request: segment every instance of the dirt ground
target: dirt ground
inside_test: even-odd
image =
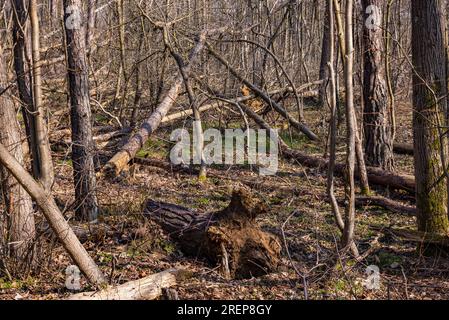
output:
[[[309,299],[434,299],[449,298],[449,259],[442,257],[425,258],[417,253],[416,244],[402,241],[383,231],[392,227],[415,227],[415,218],[370,206],[357,209],[356,238],[360,253],[371,252],[362,263],[336,255],[336,246],[339,236],[330,207],[326,200],[326,173],[281,159],[277,176],[261,177],[247,166],[213,167],[208,170],[213,176],[201,183],[193,174],[140,165],[132,175],[120,181],[110,182],[104,179],[99,179],[98,194],[102,210],[101,224],[106,226],[104,232],[84,243],[90,254],[113,283],[122,283],[171,268],[181,268],[191,271],[192,276],[175,288],[181,299],[304,299],[306,291]],[[263,229],[278,235],[283,247],[283,265],[277,273],[247,280],[226,280],[220,273],[218,268],[197,257],[186,257],[157,226],[142,215],[144,204],[149,199],[171,202],[203,212],[215,211],[224,208],[229,202],[232,190],[236,185],[248,188],[269,205],[269,213],[257,219]],[[72,294],[65,287],[65,268],[72,263],[61,246],[54,240],[42,235],[40,245],[45,254],[40,257],[40,273],[29,275],[20,280],[0,279],[0,299],[60,299]],[[53,192],[60,204],[70,204],[73,200],[71,165],[67,153],[54,154],[57,167],[57,183]],[[139,155],[153,158],[166,159],[169,145],[167,141],[172,128],[168,127],[156,134]],[[397,141],[411,143],[411,109],[404,104],[397,109],[398,120]],[[311,143],[296,134],[289,143],[309,154],[323,156],[325,146]],[[322,134],[327,130],[322,111],[313,108],[306,111],[307,121],[317,133]],[[368,277],[366,269],[370,264],[380,267],[380,290],[368,290],[363,283]],[[413,199],[409,195],[375,187],[373,192],[410,204]],[[396,156],[397,171],[412,173],[412,158],[408,156]],[[336,182],[338,198],[343,199],[343,182],[339,177]],[[338,148],[340,160],[344,155],[344,145]],[[83,278],[82,283],[85,289],[90,288]],[[282,134],[288,138],[288,130]]]

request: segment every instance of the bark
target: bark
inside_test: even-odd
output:
[[[29,174],[8,151],[3,144],[0,144],[0,162],[17,180],[36,202],[58,238],[68,253],[81,270],[92,284],[101,285],[106,282],[104,276],[78,239],[59,209],[52,196],[37,182]]]
[[[447,107],[446,57],[443,37],[445,20],[442,6],[444,1],[434,0],[424,1],[412,0],[412,51],[414,71],[413,78],[413,113],[415,174],[416,180],[417,221],[419,231],[434,234],[447,234],[449,230],[447,184],[444,178],[445,174],[447,150],[447,139],[446,134],[441,134],[441,128],[446,125]]]
[[[329,1],[326,0],[324,17],[323,30],[323,35],[322,46],[320,67],[319,74],[319,79],[324,81],[320,87],[319,94],[319,99],[323,103],[326,96],[326,88],[329,84],[329,72],[328,63],[331,58],[330,41],[334,42],[334,38],[331,35],[330,29],[331,27],[331,19],[330,12],[333,14],[333,10],[329,12]]]
[[[13,5],[13,25],[12,34],[14,46],[14,67],[18,89],[19,97],[22,104],[21,112],[23,116],[26,132],[28,144],[30,149],[34,148],[32,155],[37,155],[37,143],[35,140],[35,136],[33,133],[35,130],[34,118],[30,112],[34,109],[30,86],[30,79],[27,65],[27,61],[26,40],[25,30],[27,30],[27,9],[25,6],[25,0],[14,0]],[[33,160],[33,171],[36,177],[39,171],[36,166],[37,162]]]
[[[229,206],[223,210],[207,214],[200,214],[189,209],[171,204],[152,201],[148,201],[145,213],[151,219],[158,223],[179,245],[186,254],[194,256],[204,256],[212,263],[221,265],[225,270],[229,270],[229,276],[237,278],[247,278],[264,275],[276,270],[279,266],[281,246],[279,240],[273,235],[265,232],[258,228],[255,222],[257,216],[266,212],[267,208],[262,201],[253,198],[250,193],[243,189],[239,189],[234,192]],[[223,263],[223,258],[228,255],[227,263]]]
[[[0,240],[6,240],[10,247],[10,252],[15,259],[15,270],[19,272],[19,263],[24,263],[27,253],[29,263],[32,256],[32,252],[28,252],[32,247],[35,236],[34,211],[31,199],[28,194],[11,174],[4,166],[0,166],[1,187],[8,220],[7,226],[0,226],[4,228],[7,227],[7,239]],[[14,104],[7,91],[0,95],[0,125],[2,129],[0,131],[0,141],[7,149],[20,165],[24,164],[19,124],[17,118]],[[3,60],[3,50],[0,45],[0,87],[2,91],[8,82],[6,65]]]
[[[140,129],[113,158],[108,161],[103,170],[107,175],[119,175],[129,162],[144,145],[150,136],[159,126],[161,122],[173,105],[179,95],[183,82],[183,77],[180,73],[163,100],[155,111],[142,125]],[[194,64],[199,54],[203,49],[206,37],[206,33],[202,33],[199,37],[196,44],[190,53],[189,62],[184,68],[185,74],[189,75],[192,64]]]
[[[30,0],[29,5],[29,13],[31,24],[32,57],[33,63],[33,97],[34,107],[33,111],[35,127],[35,131],[34,131],[36,146],[32,146],[31,150],[33,151],[33,161],[37,162],[36,168],[40,171],[36,174],[38,178],[47,190],[51,190],[53,184],[54,178],[53,166],[50,147],[48,137],[48,131],[45,116],[45,110],[43,106],[42,84],[41,73],[40,44],[40,38],[39,24],[36,0]]]
[[[354,94],[353,75],[354,56],[353,33],[353,10],[354,0],[348,0],[346,3],[345,26],[345,43],[346,51],[344,67],[346,96],[346,126],[347,137],[346,160],[345,188],[346,202],[346,208],[344,226],[341,245],[344,249],[349,248],[353,241],[355,225],[355,182],[354,178],[355,174],[356,142],[356,135],[357,125],[355,119]]]
[[[72,157],[75,191],[75,214],[78,219],[88,221],[93,221],[97,219],[98,213],[98,204],[96,194],[96,179],[94,163],[94,158],[95,148],[92,136],[92,117],[90,104],[88,70],[86,59],[85,32],[84,27],[80,26],[79,28],[65,28],[67,45],[68,78],[71,109],[70,113],[72,132]],[[64,0],[64,8],[71,6],[82,9],[80,0]],[[67,20],[70,14],[66,13],[64,19]]]
[[[162,295],[164,289],[174,286],[182,279],[189,276],[187,272],[175,269],[172,269],[137,280],[128,282],[123,284],[98,291],[87,292],[71,295],[67,300],[152,300],[156,299]]]
[[[382,25],[379,20],[379,25],[371,28],[364,26],[363,30],[364,74],[363,89],[364,111],[363,115],[364,119],[365,152],[367,163],[371,166],[377,166],[387,170],[394,170],[393,144],[393,134],[392,125],[390,122],[389,108],[387,87],[385,77],[385,65],[383,57],[385,53],[385,43],[383,37]],[[367,13],[367,8],[371,6],[376,6],[380,18],[383,14],[382,8],[384,4],[384,0],[363,0],[362,4],[364,15],[364,22],[369,18],[370,12]]]

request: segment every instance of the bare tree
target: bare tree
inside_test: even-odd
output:
[[[14,45],[14,68],[15,70],[19,96],[22,106],[21,110],[23,115],[28,143],[30,147],[37,146],[35,132],[34,116],[32,115],[33,105],[33,100],[30,87],[31,79],[29,70],[31,69],[29,64],[26,62],[30,60],[26,48],[26,41],[30,39],[25,31],[29,29],[28,11],[25,5],[25,0],[15,0],[12,2],[13,18],[12,36]],[[37,177],[39,172],[38,161],[33,161],[33,171]],[[34,147],[32,154],[33,154],[33,159],[37,154],[37,148]]]

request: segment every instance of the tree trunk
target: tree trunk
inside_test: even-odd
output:
[[[38,178],[47,190],[51,190],[54,178],[53,166],[50,147],[48,137],[48,131],[45,116],[45,110],[43,104],[40,51],[40,38],[39,24],[36,0],[30,0],[29,5],[29,13],[31,24],[32,51],[33,69],[33,91],[34,105],[33,113],[35,120],[35,130],[33,134],[35,135],[36,146],[31,146],[31,150],[33,150],[33,160],[39,163],[35,166],[39,169]]]
[[[4,202],[8,216],[8,230],[7,231],[8,239],[1,239],[6,241],[11,244],[10,251],[16,262],[17,273],[19,271],[19,263],[23,263],[25,258],[32,258],[32,252],[27,251],[30,249],[35,237],[34,211],[30,196],[28,194],[17,181],[8,171],[5,167],[0,166],[1,186]],[[8,150],[21,166],[24,163],[20,133],[20,130],[17,118],[14,104],[8,92],[4,92],[0,97],[0,128],[0,141]],[[3,59],[3,50],[0,46],[0,86],[1,90],[8,84],[6,64]],[[29,256],[25,257],[26,253]]]
[[[345,43],[346,51],[344,68],[345,76],[346,102],[347,148],[346,151],[346,179],[345,183],[346,207],[346,211],[344,225],[344,231],[342,237],[342,248],[349,248],[353,241],[355,225],[355,177],[356,141],[356,135],[357,125],[355,120],[354,95],[353,74],[354,56],[353,33],[353,0],[348,0],[346,3],[345,28]]]
[[[370,166],[377,166],[387,170],[393,170],[394,166],[393,149],[393,132],[388,109],[388,105],[387,88],[385,78],[385,64],[382,55],[385,54],[385,43],[383,38],[382,19],[384,0],[363,0],[362,4],[364,15],[364,21],[368,21],[373,14],[375,23],[363,26],[364,78],[363,84],[364,116],[365,153],[367,162]]]
[[[33,159],[37,152],[37,144],[34,133],[35,131],[35,127],[34,118],[31,112],[34,108],[30,86],[31,81],[27,70],[31,69],[27,65],[27,61],[26,40],[25,30],[27,29],[27,9],[25,6],[24,0],[14,0],[13,7],[13,27],[12,34],[14,46],[14,66],[19,95],[22,105],[21,111],[23,116],[29,148],[32,150]],[[39,170],[37,166],[37,161],[33,161],[33,171],[37,178]]]
[[[330,25],[331,17],[329,16],[329,12],[328,8],[330,3],[326,0],[325,9],[323,28],[323,35],[322,46],[320,67],[319,74],[319,79],[324,81],[320,86],[319,97],[318,97],[323,105],[326,95],[326,88],[329,84],[329,72],[328,63],[330,60],[331,51],[330,48],[330,41],[334,41],[334,39],[331,39],[330,30]]]
[[[413,124],[414,132],[416,191],[418,230],[426,233],[447,234],[449,230],[448,209],[447,180],[443,178],[445,174],[447,150],[447,135],[441,133],[443,126],[447,125],[447,100],[446,65],[445,42],[443,37],[445,20],[443,7],[444,1],[436,0],[423,1],[419,0],[412,0],[412,50],[414,71],[413,78]]]
[[[72,146],[72,159],[74,176],[75,192],[75,207],[76,217],[81,220],[93,221],[97,219],[98,211],[98,206],[96,194],[96,180],[94,164],[94,157],[95,149],[92,134],[92,118],[90,104],[88,70],[86,59],[85,34],[84,27],[74,28],[65,27],[66,34],[69,87],[71,108]],[[82,11],[81,0],[64,0],[64,8],[71,6]],[[64,17],[65,21],[69,18],[70,13],[66,13]]]

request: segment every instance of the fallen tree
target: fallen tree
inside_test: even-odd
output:
[[[394,152],[399,154],[410,155],[414,155],[414,148],[413,144],[399,143],[395,143],[394,146]]]
[[[366,167],[368,176],[369,183],[371,184],[389,187],[400,190],[404,190],[413,194],[415,187],[415,178],[411,175],[396,173],[373,167]],[[299,151],[283,146],[282,150],[283,154],[286,158],[295,160],[305,166],[313,168],[325,169],[328,165],[328,161],[322,158],[306,155]],[[340,175],[345,175],[345,164],[337,163],[335,167],[335,172]],[[356,170],[356,177],[358,177],[358,173]]]
[[[243,189],[237,189],[233,194],[229,206],[223,210],[206,214],[201,214],[189,209],[177,205],[149,200],[146,205],[145,216],[159,224],[179,245],[182,251],[189,255],[206,257],[211,263],[220,265],[225,276],[229,278],[247,278],[264,275],[277,270],[280,262],[280,255],[281,247],[279,239],[272,234],[262,231],[255,222],[257,216],[266,212],[267,208],[260,200],[256,199],[247,191]]]
[[[69,296],[67,300],[153,300],[161,296],[164,289],[174,286],[181,280],[189,275],[186,271],[175,269],[171,269],[137,280],[128,282],[121,285],[108,287],[108,288],[98,291],[84,292]]]
[[[44,190],[42,186],[34,180],[30,174],[24,169],[2,144],[0,144],[0,163],[10,172],[36,202],[57,237],[73,260],[91,283],[95,285],[101,285],[106,283],[105,277],[93,260],[89,255],[78,239],[74,232],[60,211],[52,196]]]
[[[119,175],[122,170],[126,167],[128,163],[144,145],[152,133],[154,133],[159,126],[162,120],[167,114],[180,94],[183,82],[183,77],[180,71],[178,76],[163,100],[149,118],[145,120],[141,127],[128,141],[121,149],[118,153],[113,156],[107,163],[102,171],[108,175]],[[185,74],[189,74],[192,66],[195,62],[199,54],[203,49],[206,38],[206,33],[202,32],[198,37],[196,44],[189,54],[189,62],[183,66]]]
[[[423,250],[426,246],[436,247],[442,249],[447,252],[449,245],[449,235],[432,234],[420,231],[408,229],[390,228],[381,228],[373,226],[372,229],[380,231],[385,234],[390,235],[402,241],[409,242],[419,243]]]
[[[394,200],[381,196],[356,196],[356,206],[360,207],[373,206],[381,207],[394,213],[405,215],[414,216],[416,215],[416,207],[411,205],[404,204]],[[289,194],[317,196],[315,193],[304,190],[299,191],[296,187],[289,187],[273,185],[272,182],[268,183],[259,180],[239,179],[239,182],[253,189],[274,190],[278,192],[284,192]],[[192,168],[187,168],[180,166],[174,166],[165,161],[151,158],[145,158],[135,157],[134,163],[145,166],[150,166],[163,169],[169,172],[181,172],[187,174],[196,175],[199,171]],[[231,180],[232,178],[210,172],[209,172],[208,176],[220,179],[227,179]],[[339,201],[339,205],[345,205],[344,201]]]
[[[371,184],[386,186],[396,189],[404,190],[413,193],[415,186],[415,179],[412,175],[399,174],[373,167],[366,167],[370,185]],[[307,167],[316,168],[326,170],[329,164],[328,160],[319,157],[309,156],[297,150],[292,149],[280,138],[280,145],[282,154],[285,158],[294,160]],[[239,104],[240,108],[262,128],[267,130],[271,130],[270,127],[262,117],[243,104]],[[335,173],[341,175],[345,174],[345,164],[335,164]],[[360,171],[356,170],[356,177],[358,177]]]
[[[415,216],[416,214],[416,207],[414,206],[406,205],[385,197],[381,196],[356,196],[356,205],[360,207],[361,206],[377,206],[385,209],[395,213],[406,215]]]

